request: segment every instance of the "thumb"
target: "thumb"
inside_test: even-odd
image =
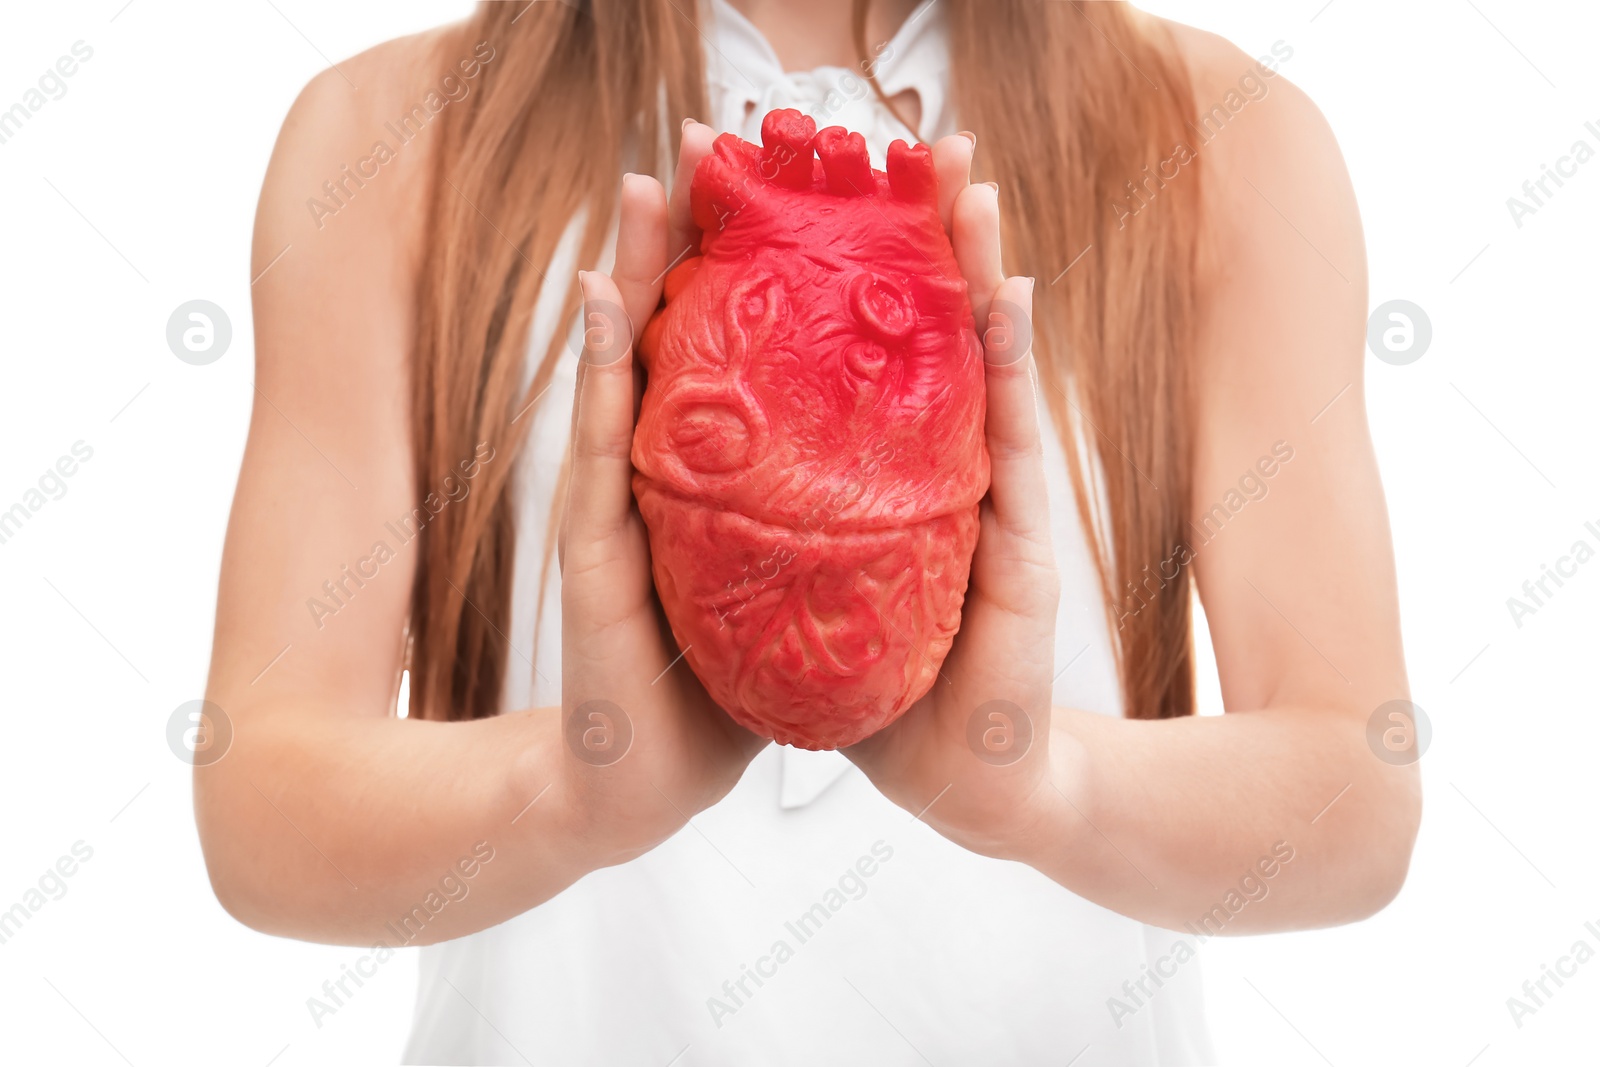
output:
[[[631,323],[616,283],[605,273],[587,270],[578,277],[584,300],[582,318],[584,346],[577,377],[573,414],[572,459],[561,539],[563,560],[569,535],[588,545],[606,539],[624,527],[631,512],[631,449],[634,425],[633,341]]]
[[[985,435],[991,466],[990,500],[999,529],[1045,549],[1046,559],[1051,541],[1041,432],[1032,362],[1032,278],[1012,276],[997,286],[984,313],[986,321],[979,324],[985,359],[986,398]]]

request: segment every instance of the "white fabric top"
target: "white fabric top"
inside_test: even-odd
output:
[[[838,754],[768,746],[728,796],[662,845],[631,863],[594,872],[548,902],[500,926],[423,950],[417,1005],[405,1062],[436,1064],[569,1064],[724,1067],[836,1064],[1173,1065],[1211,1062],[1197,961],[1173,962],[1179,935],[1142,925],[1081,899],[1025,865],[986,859],[961,849],[882,797],[859,770]],[[504,704],[507,709],[560,704],[560,579],[551,566],[536,650],[534,628],[546,527],[570,420],[579,323],[557,321],[562,293],[547,286],[533,316],[528,373],[558,327],[573,337],[539,406],[514,481],[519,513],[511,655]],[[881,106],[859,72],[833,67],[786,73],[762,33],[723,0],[702,0],[713,127],[759,142],[760,119],[772,108],[791,107],[862,133],[880,169],[890,140],[917,138]],[[1048,490],[1063,591],[1057,633],[1054,703],[1114,715],[1123,709],[1093,558],[1081,532],[1063,450],[1047,433]],[[937,0],[924,0],[877,57],[877,76],[887,96],[917,90],[925,141],[956,131],[947,100],[947,40]],[[559,250],[548,274],[563,277],[577,268],[572,239]]]

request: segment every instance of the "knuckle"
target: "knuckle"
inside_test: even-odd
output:
[[[1042,474],[1043,468],[1043,443],[1035,425],[1026,428],[1014,427],[993,437],[989,443],[991,458],[1001,463],[1028,468],[1037,467]]]
[[[579,435],[574,445],[574,458],[581,462],[631,462],[632,434],[612,431],[590,431]]]

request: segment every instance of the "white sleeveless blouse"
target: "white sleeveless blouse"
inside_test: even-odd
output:
[[[1026,865],[983,858],[954,845],[887,800],[841,754],[768,746],[727,797],[655,850],[625,865],[594,872],[549,901],[490,930],[420,950],[421,974],[406,1063],[722,1067],[843,1065],[1182,1065],[1211,1062],[1197,962],[1186,962],[1158,984],[1147,976],[1159,959],[1169,966],[1176,936],[1090,904]],[[507,710],[560,704],[560,580],[552,565],[535,649],[535,620],[547,521],[567,437],[576,367],[577,322],[557,322],[561,293],[552,285],[541,295],[533,321],[528,374],[558,327],[573,337],[541,402],[515,479],[519,516],[510,663],[503,705]],[[760,117],[774,107],[797,107],[819,121],[863,132],[879,168],[891,139],[916,139],[883,108],[859,73],[836,67],[788,74],[758,30],[723,0],[702,5],[713,126],[758,142]],[[1098,579],[1080,526],[1063,450],[1047,432],[1048,487],[1063,594],[1057,628],[1055,704],[1120,716],[1122,703]],[[937,0],[924,0],[878,56],[877,75],[886,95],[916,89],[928,141],[957,129],[946,95],[947,42]],[[577,269],[570,240],[558,253],[548,274],[563,278]]]

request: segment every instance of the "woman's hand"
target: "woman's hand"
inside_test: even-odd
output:
[[[711,148],[711,128],[691,122],[685,128],[671,209],[660,184],[651,177],[627,175],[623,185],[614,276],[592,271],[581,275],[585,341],[575,392],[570,487],[561,530],[563,658],[563,735],[566,742],[561,774],[562,801],[577,834],[594,851],[584,858],[591,867],[623,862],[655,846],[729,791],[766,741],[737,726],[710,699],[672,641],[653,588],[647,532],[633,499],[631,452],[637,397],[633,343],[656,308],[670,260],[698,242],[686,198],[695,163]]]
[[[1052,785],[1049,746],[1053,657],[1059,583],[1053,556],[1031,350],[1032,278],[1005,278],[1001,266],[997,192],[993,186],[968,184],[973,142],[957,135],[940,140],[933,148],[941,208],[969,294],[982,341],[986,367],[986,438],[992,469],[991,489],[980,505],[980,531],[958,634],[931,690],[890,727],[845,751],[886,796],[962,846],[991,856],[1016,857],[1028,828],[1066,801]]]

